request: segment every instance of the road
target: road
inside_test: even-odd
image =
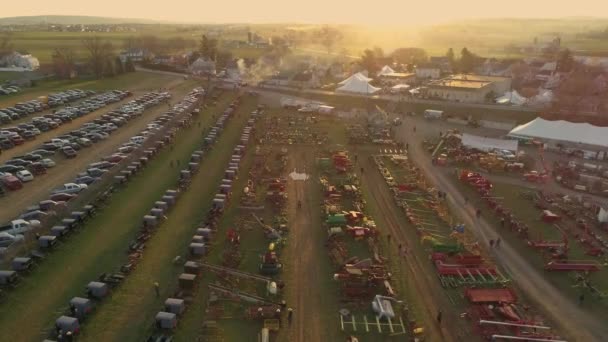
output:
[[[528,297],[542,309],[545,315],[560,326],[562,331],[567,333],[576,341],[605,341],[605,337],[608,336],[608,328],[602,320],[587,313],[578,306],[574,298],[567,298],[535,268],[519,254],[503,238],[500,251],[493,250],[495,261],[511,275],[514,281]],[[483,217],[479,219],[475,219],[475,209],[466,205],[463,197],[453,183],[454,179],[449,173],[439,171],[432,165],[430,156],[423,149],[421,144],[422,134],[413,131],[412,126],[416,124],[421,125],[410,119],[406,119],[405,123],[397,131],[398,140],[405,141],[406,137],[410,147],[410,156],[425,173],[428,179],[440,189],[448,193],[448,200],[452,208],[456,208],[464,222],[481,242],[488,243],[490,239],[495,239],[501,236],[501,232],[486,221]]]
[[[46,175],[43,175],[24,185],[23,189],[8,194],[0,199],[0,222],[5,222],[15,218],[29,206],[47,198],[53,189],[74,179],[78,173],[83,172],[88,164],[97,161],[101,158],[112,153],[132,136],[144,129],[147,124],[163,113],[167,108],[162,104],[145,111],[143,115],[130,121],[118,129],[107,139],[94,144],[90,147],[81,150],[76,158],[70,160],[62,158],[56,158],[57,166],[48,170]],[[172,93],[174,99],[181,99],[191,88],[177,88],[183,80],[177,80],[166,87],[175,89]],[[85,121],[78,123],[71,123],[63,126],[66,130],[73,129],[82,124]],[[56,129],[53,134],[60,134]],[[95,114],[100,115],[106,111]],[[87,119],[92,120],[92,116]]]
[[[256,87],[250,87],[251,90],[281,91],[298,92],[298,97],[304,97],[308,94],[342,97],[375,99],[396,102],[415,104],[423,104],[431,106],[448,106],[454,108],[469,108],[495,110],[522,112],[528,112],[535,113],[540,112],[538,108],[525,107],[509,106],[489,104],[463,103],[416,98],[408,96],[392,95],[388,94],[374,95],[367,95],[347,93],[342,93],[331,91],[312,89],[301,89],[283,86],[265,85],[260,85]]]
[[[318,202],[314,202],[313,191],[320,191],[314,184],[315,180],[311,179],[305,181],[288,179],[287,190],[289,198],[287,211],[289,214],[288,221],[291,227],[287,259],[293,262],[293,269],[290,273],[290,279],[285,279],[288,285],[287,294],[287,304],[294,308],[294,319],[288,333],[288,341],[323,341],[322,326],[327,322],[322,322],[319,311],[322,306],[322,290],[319,277],[329,277],[321,269],[320,265],[326,262],[323,246],[321,226],[316,218],[320,217]],[[306,172],[306,165],[314,165],[314,151],[304,147],[292,149],[289,154],[288,171]],[[297,208],[297,202],[302,202],[302,208]],[[319,275],[313,278],[312,275]]]

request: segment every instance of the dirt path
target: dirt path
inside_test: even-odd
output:
[[[318,203],[314,201],[317,196],[312,196],[312,191],[318,191],[314,185],[315,180],[311,178],[305,181],[295,181],[288,177],[287,191],[289,196],[288,207],[288,221],[291,228],[289,239],[289,251],[286,259],[293,261],[290,279],[286,280],[288,287],[287,304],[294,308],[294,318],[288,333],[288,341],[324,341],[320,311],[322,306],[322,290],[320,286],[319,277],[329,277],[329,274],[322,274],[320,265],[327,262],[324,254],[319,253],[316,247],[323,243],[313,231],[321,229],[321,225],[315,225],[313,221],[320,215]],[[298,151],[290,150],[287,171],[307,172],[307,168],[314,166],[314,151],[306,148],[294,148]],[[302,204],[301,208],[297,208],[299,200]]]
[[[365,171],[361,176],[363,184],[368,190],[373,200],[377,215],[382,216],[376,219],[386,224],[386,228],[392,236],[392,245],[402,244],[409,252],[404,262],[401,263],[401,276],[407,275],[407,279],[410,289],[415,289],[415,296],[420,299],[422,306],[421,310],[426,323],[425,330],[429,341],[465,341],[454,336],[454,329],[457,325],[459,320],[456,313],[447,310],[451,305],[443,294],[443,290],[436,279],[424,264],[428,263],[427,259],[422,259],[412,252],[412,248],[418,248],[419,243],[406,233],[408,231],[412,232],[413,228],[408,226],[398,213],[400,209],[395,205],[392,195],[369,155],[365,155],[360,159]],[[446,324],[440,325],[436,323],[435,318],[439,310],[443,311],[444,322],[453,322],[450,326]],[[427,324],[432,321],[431,327]]]
[[[27,207],[47,198],[51,191],[62,184],[72,180],[79,173],[83,172],[88,164],[92,163],[113,152],[131,137],[146,127],[147,124],[163,113],[168,107],[161,105],[149,109],[141,116],[129,122],[117,130],[108,138],[95,144],[88,148],[81,150],[76,158],[70,160],[63,158],[54,158],[57,162],[57,166],[48,170],[47,174],[36,178],[32,181],[25,185],[23,189],[6,195],[0,199],[0,222],[5,222],[17,216]],[[174,99],[180,99],[191,89],[179,89],[172,92]]]
[[[602,320],[587,313],[579,308],[576,304],[574,298],[567,298],[536,269],[521,256],[503,239],[499,253],[493,252],[497,263],[503,267],[511,276],[513,280],[530,299],[544,309],[545,314],[560,326],[563,332],[568,334],[576,341],[605,341],[605,337],[608,336],[608,328]],[[463,197],[452,183],[448,175],[442,172],[437,172],[431,163],[430,159],[415,136],[411,135],[410,129],[405,124],[399,133],[403,139],[407,135],[410,148],[411,156],[425,173],[430,181],[443,191],[447,192],[450,205],[458,211],[465,224],[469,227],[480,240],[487,243],[489,239],[494,239],[502,235],[484,219],[475,219],[474,209],[465,205]]]

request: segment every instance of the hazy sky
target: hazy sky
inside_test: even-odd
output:
[[[17,1],[4,0],[0,12],[1,17],[54,14],[59,15],[85,15],[158,19],[172,21],[205,22],[290,22],[381,24],[417,24],[432,23],[465,18],[500,17],[544,17],[589,16],[608,16],[608,0],[579,0],[575,1],[555,0],[418,0],[234,0],[181,0],[159,1],[125,0],[28,0],[26,5]]]

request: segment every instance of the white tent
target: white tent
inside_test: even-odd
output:
[[[349,77],[346,79],[338,83],[339,85],[343,85],[353,80],[362,80],[368,82],[372,80],[373,79],[369,78],[361,73],[360,72],[355,74],[354,74]]]
[[[518,140],[508,140],[489,138],[467,134],[468,133],[463,133],[461,141],[464,147],[474,148],[482,151],[501,150],[507,150],[515,152],[518,150]]]
[[[514,90],[504,94],[503,96],[496,98],[496,103],[501,104],[508,104],[515,105],[519,106],[525,104],[528,100],[528,99],[522,96],[515,90]]]
[[[526,138],[535,138],[575,143],[580,143],[595,146],[608,147],[608,127],[602,127],[596,126],[586,123],[574,123],[562,120],[550,121],[541,118],[537,118],[527,123],[518,126],[509,132],[508,136]]]
[[[395,72],[390,66],[386,65],[378,72],[378,74],[376,75],[380,76],[390,74],[396,73]]]
[[[358,78],[351,79],[340,87],[335,90],[338,92],[344,92],[364,94],[372,94],[380,90],[380,88],[375,87],[369,84],[369,81]]]

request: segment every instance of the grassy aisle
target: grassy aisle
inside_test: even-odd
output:
[[[141,218],[149,209],[157,199],[177,178],[177,171],[169,166],[169,159],[180,159],[183,166],[200,141],[201,131],[211,123],[210,115],[215,109],[201,111],[202,127],[194,126],[181,132],[176,139],[173,151],[164,150],[138,175],[125,187],[113,196],[109,205],[105,208],[80,232],[70,238],[66,243],[59,246],[56,251],[49,255],[42,265],[30,275],[24,278],[19,286],[8,294],[0,306],[0,333],[6,341],[40,341],[46,328],[50,328],[62,309],[67,307],[68,300],[74,296],[84,294],[84,286],[101,273],[109,271],[119,266],[126,258],[125,252],[130,241],[136,234]]]
[[[239,140],[242,129],[248,118],[247,113],[254,109],[256,104],[254,99],[247,97],[216,144],[215,149],[209,152],[199,173],[194,177],[189,190],[185,192],[170,213],[167,219],[146,246],[145,253],[137,268],[90,319],[87,323],[80,340],[87,341],[143,341],[152,330],[156,311],[162,308],[162,304],[177,282],[178,274],[182,272],[182,263],[174,264],[172,260],[178,255],[185,255],[194,230],[204,215],[204,210],[211,201],[224,174],[224,167],[230,159],[233,147]],[[153,282],[160,282],[161,296],[157,299],[153,286]],[[218,112],[225,107],[217,107]]]

